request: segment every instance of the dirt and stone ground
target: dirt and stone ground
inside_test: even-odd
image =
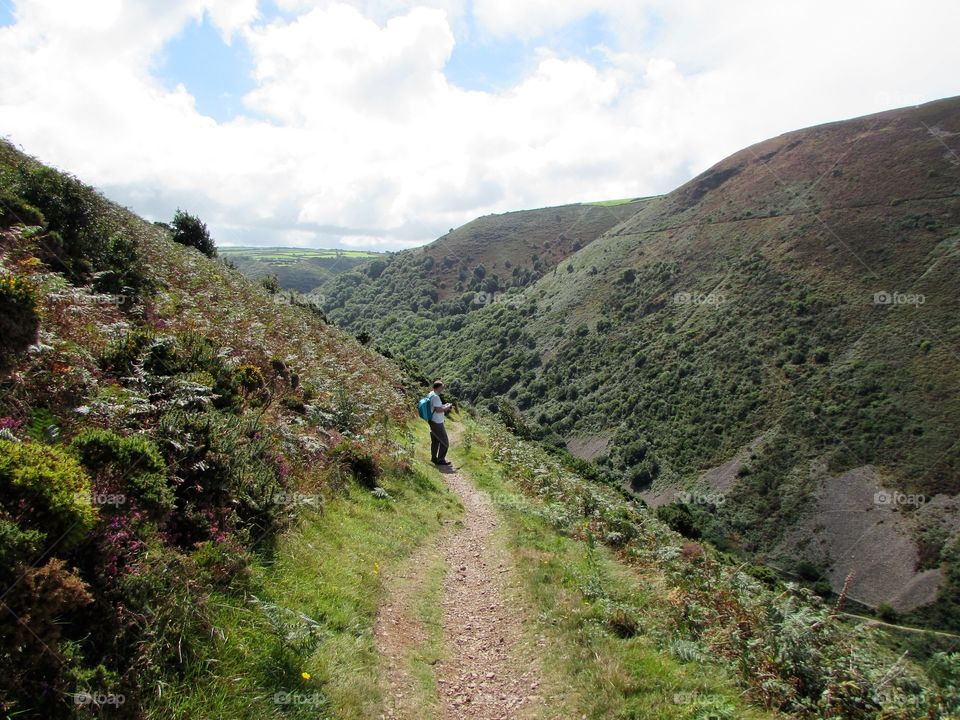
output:
[[[532,717],[541,702],[539,668],[529,652],[522,648],[523,613],[511,600],[511,567],[508,554],[497,535],[498,518],[487,496],[478,490],[459,471],[444,472],[444,479],[465,507],[463,521],[449,524],[432,545],[422,548],[396,576],[387,579],[388,600],[380,612],[375,632],[387,679],[384,718],[436,718],[493,720]],[[430,601],[439,602],[438,627],[431,627]]]

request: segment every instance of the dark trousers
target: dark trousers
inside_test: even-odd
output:
[[[445,461],[447,451],[449,447],[449,440],[443,423],[436,423],[429,420],[431,439],[431,455],[433,460],[441,462]]]

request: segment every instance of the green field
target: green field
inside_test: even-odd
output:
[[[332,277],[378,258],[387,254],[360,250],[266,247],[218,247],[219,254],[232,263],[246,276],[257,280],[274,274],[281,288],[307,292],[314,291]]]

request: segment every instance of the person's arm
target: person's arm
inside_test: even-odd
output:
[[[434,395],[435,405],[432,401],[431,406],[432,412],[438,412],[442,414],[446,414],[452,410],[452,404],[448,403],[444,404],[438,395]]]

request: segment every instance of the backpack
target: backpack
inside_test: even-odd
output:
[[[423,397],[418,403],[418,412],[421,419],[429,422],[432,416],[432,411],[430,405],[430,397]]]

